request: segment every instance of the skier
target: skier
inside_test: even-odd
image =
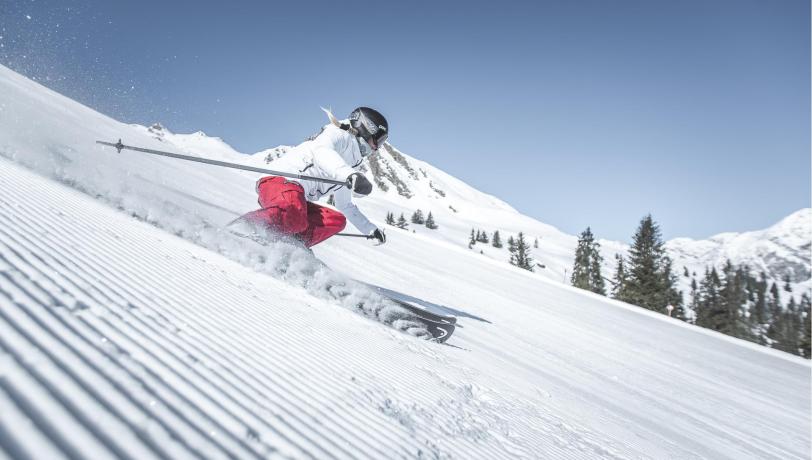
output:
[[[240,219],[278,234],[293,236],[303,242],[306,247],[314,246],[339,232],[345,227],[347,218],[362,233],[385,244],[386,239],[384,232],[371,223],[352,201],[352,194],[361,197],[369,195],[373,185],[357,170],[367,156],[376,153],[388,136],[388,122],[378,111],[367,107],[359,107],[352,111],[347,121],[339,122],[330,111],[325,110],[330,121],[315,138],[298,145],[281,158],[273,162],[276,169],[346,182],[346,186],[330,184],[306,180],[296,181],[280,176],[267,176],[258,180],[256,187],[260,209],[243,215]],[[341,212],[314,203],[319,199],[330,194],[334,196],[336,208]]]

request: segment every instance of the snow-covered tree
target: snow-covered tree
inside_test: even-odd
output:
[[[396,221],[395,220],[394,215],[392,212],[388,212],[386,216],[385,223],[392,226],[396,225]]]

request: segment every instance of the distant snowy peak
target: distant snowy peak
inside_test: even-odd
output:
[[[234,161],[243,155],[234,149],[221,138],[209,136],[201,130],[190,134],[180,134],[172,132],[160,123],[155,122],[148,127],[136,124],[132,124],[131,126],[160,141],[165,142],[187,154],[210,156],[215,153],[219,158]]]
[[[737,265],[749,265],[753,271],[759,272],[764,271],[770,279],[779,280],[788,274],[793,283],[801,283],[810,280],[812,263],[812,209],[806,208],[793,213],[776,224],[764,230],[740,233],[722,233],[705,240],[695,240],[687,238],[676,238],[665,244],[676,264],[684,265],[693,270],[700,271],[707,266],[721,267],[728,260]]]

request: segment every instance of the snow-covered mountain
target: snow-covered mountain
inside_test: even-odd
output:
[[[706,267],[722,267],[728,259],[735,265],[748,265],[754,273],[764,272],[769,279],[783,285],[783,278],[788,275],[794,292],[809,292],[812,286],[812,209],[807,208],[796,212],[765,230],[740,233],[723,233],[704,240],[696,240],[685,238],[679,238],[668,241],[666,247],[675,262],[675,267],[687,267],[691,273],[695,272],[701,277]]]
[[[316,257],[288,245],[260,246],[220,231],[222,223],[256,206],[253,174],[99,147],[96,139],[117,140],[150,148],[186,150],[203,155],[246,160],[203,134],[173,136],[163,128],[123,125],[0,66],[0,458],[776,458],[810,458],[810,362],[715,333],[548,280],[565,267],[565,240],[574,238],[498,204],[475,206],[485,199],[419,161],[409,159],[421,178],[411,199],[397,193],[396,186],[360,203],[379,223],[385,211],[412,211],[417,203],[436,214],[440,230],[391,231],[387,245],[375,246],[364,240],[334,238],[315,248]],[[426,307],[459,316],[458,330],[447,346],[423,341],[386,325],[389,312],[368,288],[348,277],[409,296]],[[530,273],[507,265],[497,255],[468,250],[464,242],[472,224],[491,232],[498,217],[506,234],[521,230],[540,238],[538,252],[550,258],[550,272]],[[246,161],[265,162],[258,154]]]

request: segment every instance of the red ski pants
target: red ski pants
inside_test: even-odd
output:
[[[263,177],[257,184],[258,200],[261,209],[249,213],[243,216],[247,220],[267,226],[271,230],[281,234],[294,236],[302,241],[308,248],[323,241],[344,229],[346,222],[345,216],[338,211],[309,202],[305,198],[304,190],[299,183],[277,176]]]

